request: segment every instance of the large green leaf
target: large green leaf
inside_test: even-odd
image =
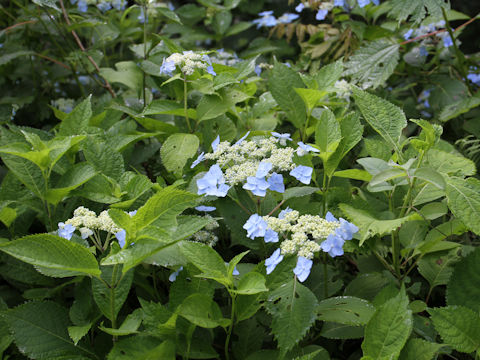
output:
[[[313,324],[316,318],[315,311],[311,310],[316,308],[318,304],[315,296],[308,288],[293,280],[268,293],[266,308],[267,312],[271,314],[273,318],[271,325],[272,331],[278,343],[278,347],[284,352],[288,351],[302,339]]]
[[[366,300],[349,296],[342,296],[338,297],[329,298],[320,302],[317,308],[318,316],[319,320],[357,326],[367,324],[375,311],[375,307]]]
[[[122,155],[104,142],[96,141],[85,142],[83,149],[84,155],[88,163],[98,172],[118,181],[124,173],[124,161]]]
[[[349,220],[359,227],[360,239],[361,237],[360,244],[361,246],[365,240],[373,236],[378,235],[382,236],[398,228],[403,224],[409,221],[423,219],[417,213],[413,213],[404,217],[390,220],[385,220],[379,219],[365,210],[353,208],[352,206],[345,204],[340,204],[339,207]]]
[[[434,149],[430,149],[427,153],[426,159],[429,165],[437,171],[443,174],[459,176],[470,176],[476,173],[475,163],[469,159],[466,158],[458,154],[449,153],[445,151]]]
[[[480,311],[480,286],[476,286],[480,283],[480,248],[477,247],[473,252],[459,262],[455,267],[447,287],[447,301],[448,305],[460,305],[468,307],[476,311]]]
[[[419,338],[411,338],[407,343],[403,349],[400,355],[399,360],[431,360],[443,345],[440,344],[429,342]]]
[[[140,335],[138,336],[130,337],[119,341],[115,343],[112,349],[106,358],[108,360],[152,360],[156,359],[169,360],[175,360],[175,344],[169,340],[161,342],[158,338]]]
[[[381,135],[390,146],[393,149],[398,153],[400,153],[399,143],[403,128],[407,126],[407,121],[405,115],[402,110],[388,101],[368,93],[357,88],[353,88],[353,94],[356,103],[365,119],[372,127],[376,131]]]
[[[101,311],[108,319],[112,320],[116,319],[116,317],[127,297],[130,290],[133,279],[134,271],[132,270],[125,273],[121,272],[121,265],[115,265],[111,266],[102,266],[101,280],[97,278],[92,278],[92,289],[93,297],[97,305]]]
[[[139,66],[133,61],[124,61],[115,63],[116,70],[109,68],[100,68],[100,75],[112,83],[120,83],[135,91],[140,92],[142,88],[143,80],[143,73]]]
[[[196,293],[198,294],[193,294],[185,299],[181,305],[177,309],[177,313],[188,320],[195,325],[205,328],[214,328],[220,326],[225,327],[229,325],[230,321],[229,319],[223,318],[222,313],[218,304],[205,294]]]
[[[303,128],[306,120],[306,109],[302,99],[294,89],[297,88],[303,88],[305,87],[298,73],[281,63],[275,63],[271,76],[269,78],[269,88],[273,97],[278,104],[286,113],[289,121],[290,121],[298,128]]]
[[[464,179],[458,178],[448,178],[446,191],[448,203],[450,209],[456,217],[460,219],[466,226],[478,235],[480,235],[480,180],[473,178]]]
[[[200,101],[197,107],[197,117],[199,121],[202,121],[215,118],[225,113],[234,105],[226,99],[217,95],[204,95]]]
[[[449,9],[448,3],[443,0],[393,0],[391,4],[391,8],[389,12],[389,15],[395,18],[400,22],[407,20],[410,16],[414,23],[419,23],[427,14],[428,9],[428,14],[436,18],[442,18],[442,8]]]
[[[345,64],[346,69],[343,75],[349,75],[365,89],[370,87],[375,88],[383,84],[392,74],[398,64],[399,56],[399,46],[395,41],[394,43],[381,39],[373,42],[369,42],[359,48],[349,59]]]
[[[265,277],[261,274],[256,272],[251,272],[244,275],[240,280],[236,288],[236,294],[250,295],[268,291],[268,290],[265,286],[265,281],[266,281]]]
[[[46,184],[45,179],[39,167],[30,161],[21,157],[13,155],[3,154],[2,159],[5,164],[12,173],[31,191],[38,197],[43,199],[45,196],[46,188]]]
[[[397,358],[410,335],[413,325],[412,311],[408,309],[408,299],[403,288],[397,296],[389,300],[379,307],[368,323],[365,329],[365,337],[362,346],[364,356],[377,360],[384,359],[393,359]]]
[[[87,248],[58,236],[47,234],[39,234],[26,236],[22,238],[0,244],[0,250],[8,254],[32,265],[58,272],[56,276],[61,277],[79,275],[92,275],[96,276],[100,275],[98,264],[94,256]]]
[[[54,188],[48,189],[46,196],[47,201],[55,205],[56,205],[66,196],[73,190],[84,184],[96,175],[94,168],[85,162],[77,164],[73,166],[66,172],[62,176]]]
[[[68,334],[67,329],[69,322],[67,310],[58,304],[49,301],[47,302],[29,302],[9,310],[5,314],[5,318],[13,335],[15,343],[19,349],[31,359],[53,359],[61,356],[74,358],[79,355],[85,355],[89,357],[94,355],[91,351],[80,345],[75,346]]]
[[[320,69],[315,75],[315,79],[317,83],[318,88],[322,90],[326,90],[331,87],[335,85],[335,84],[341,77],[343,70],[343,62],[340,60],[333,63],[329,64],[322,67]]]
[[[449,306],[442,308],[428,309],[435,328],[438,332],[446,344],[461,352],[471,353],[476,350],[480,349],[480,317],[478,313],[468,308],[460,306]]]
[[[448,283],[451,276],[453,272],[453,266],[459,259],[456,250],[452,250],[452,251],[444,255],[433,254],[429,254],[423,257],[418,263],[418,270],[423,277],[428,281],[430,285],[430,289],[440,285],[445,285]]]
[[[88,127],[89,121],[92,116],[91,101],[91,95],[83,101],[74,108],[71,113],[69,113],[60,125],[59,135],[65,135],[63,136],[73,135],[77,135],[81,133]]]
[[[339,123],[336,119],[334,114],[328,109],[323,109],[320,118],[318,119],[315,131],[315,142],[320,150],[320,156],[325,163],[330,156],[334,153],[340,143],[342,137]]]
[[[167,170],[174,173],[179,177],[181,176],[183,167],[184,167],[188,159],[192,157],[196,154],[199,144],[199,140],[197,136],[190,134],[177,133],[170,136],[167,139],[163,144],[160,153],[162,162]]]

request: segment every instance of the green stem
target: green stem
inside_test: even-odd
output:
[[[148,59],[147,58],[147,41],[146,43],[147,37],[147,22],[146,20],[143,24],[143,33],[144,53],[144,60]],[[144,70],[143,73],[143,103],[144,109],[147,105],[146,100],[146,74]],[[146,3],[143,4],[143,5],[143,11],[146,17],[147,11]]]
[[[230,324],[227,331],[227,336],[225,342],[225,356],[226,360],[229,360],[229,344],[232,331],[234,323],[235,311],[236,299],[236,295],[230,292],[229,291],[232,300]]]
[[[188,115],[187,92],[187,80],[186,75],[185,73],[183,78],[184,86],[184,113],[188,129],[191,134],[192,130],[189,120]]]
[[[323,258],[324,282],[324,295],[325,299],[328,298],[328,276],[327,257],[327,253],[323,253]]]
[[[452,40],[454,49],[459,65],[459,70],[461,75],[464,80],[465,81],[470,93],[474,93],[470,83],[467,79],[467,76],[468,70],[465,63],[465,58],[463,54],[459,49],[455,40],[452,29],[449,23],[445,9],[442,6],[442,13],[446,26],[447,31]]]

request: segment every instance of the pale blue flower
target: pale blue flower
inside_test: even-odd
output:
[[[264,239],[265,243],[269,243],[270,242],[275,243],[279,241],[279,238],[278,233],[273,230],[268,228],[265,233]]]
[[[58,223],[58,236],[62,237],[68,240],[70,240],[71,239],[76,228],[73,225],[69,224],[64,224],[63,222],[59,222],[61,223]]]
[[[270,186],[268,182],[263,178],[251,177],[247,177],[247,181],[248,182],[243,185],[243,189],[250,190],[254,195],[263,197],[266,195],[266,191],[269,187]]]
[[[112,7],[110,3],[111,2],[109,2],[104,1],[97,4],[97,7],[101,12],[105,12],[111,9]]]
[[[322,251],[328,253],[332,258],[338,256],[340,256],[344,254],[343,247],[345,240],[338,236],[333,234],[331,234],[320,244],[320,249],[321,247]]]
[[[252,214],[247,221],[243,226],[243,229],[247,230],[247,237],[251,239],[253,239],[257,237],[263,237],[265,236],[268,225],[264,219],[260,216],[257,214]]]
[[[256,65],[254,71],[258,77],[259,76],[260,76],[262,71],[261,67],[258,65]]]
[[[358,227],[352,223],[349,222],[342,218],[340,218],[340,227],[338,227],[335,231],[336,235],[340,237],[344,240],[350,240],[353,238],[353,234],[354,234],[359,231]]]
[[[252,23],[257,25],[257,29],[261,27],[272,27],[277,25],[277,21],[275,17],[272,15],[274,11],[265,11],[258,14],[261,18],[253,20]]]
[[[467,79],[479,86],[480,86],[480,74],[472,73],[470,73],[467,75]]]
[[[328,10],[326,9],[319,9],[315,17],[315,18],[317,18],[315,19],[320,21],[325,19],[328,13]]]
[[[370,3],[370,0],[358,0],[358,4],[360,8],[362,8],[366,6]]]
[[[278,216],[279,219],[284,219],[285,215],[290,212],[293,211],[291,208],[287,207],[287,208],[281,211]]]
[[[171,274],[170,273],[169,280],[170,282],[174,282],[179,274],[183,269],[183,266],[179,266],[181,267],[176,271]]]
[[[426,57],[429,54],[425,46],[420,46],[419,48],[419,52],[420,56]]]
[[[304,10],[305,6],[302,2],[300,3],[295,7],[295,11],[299,13],[300,13]]]
[[[280,193],[284,193],[285,191],[285,186],[283,181],[283,177],[281,174],[273,173],[272,174],[268,180],[267,180],[270,186],[269,187],[270,190],[275,191]]]
[[[215,71],[214,70],[212,65],[209,65],[206,70],[207,73],[213,76],[216,76],[217,75]]]
[[[195,207],[195,210],[200,211],[206,212],[210,212],[216,210],[216,207],[210,206],[202,206],[204,205]]]
[[[344,0],[334,0],[334,6],[344,7],[345,5],[345,4]]]
[[[172,76],[174,71],[176,70],[175,62],[170,60],[166,60],[166,58],[164,58],[160,67],[160,74],[164,74],[168,76]]]
[[[272,168],[274,166],[269,162],[264,161],[260,162],[256,173],[256,177],[258,178],[262,178],[266,176]]]
[[[284,256],[280,254],[280,249],[277,249],[270,257],[265,260],[266,272],[266,274],[270,274],[281,261],[283,260]]]
[[[278,138],[281,145],[285,146],[287,140],[292,141],[293,141],[291,137],[290,133],[281,133],[273,132],[270,134],[276,138]]]
[[[131,217],[136,215],[137,211],[138,210],[134,210],[129,212],[128,213],[130,217]]]
[[[235,145],[239,145],[247,138],[250,133],[250,131],[247,131],[247,133],[237,141],[234,145],[235,147]]]
[[[447,47],[453,46],[453,41],[452,37],[448,34],[444,36],[443,37],[443,43],[444,47],[449,48]]]
[[[218,134],[217,136],[213,142],[212,141],[211,146],[214,152],[215,150],[216,152],[216,149],[219,143],[220,143],[220,138]]]
[[[286,13],[277,19],[278,23],[282,24],[286,24],[290,23],[294,20],[295,20],[300,16],[297,14],[290,13]]]
[[[86,0],[79,0],[77,6],[78,11],[83,12],[87,12],[88,4],[87,5]]]
[[[297,277],[300,282],[304,282],[306,280],[310,273],[312,265],[313,265],[313,261],[304,257],[300,256],[299,256],[297,260],[297,264],[293,271],[294,273]]]
[[[306,166],[302,165],[298,166],[292,170],[291,170],[289,174],[294,177],[299,181],[303,183],[304,184],[308,184],[310,183],[313,170],[313,168]]]
[[[406,40],[410,39],[414,31],[415,30],[411,29],[407,31],[403,36],[404,39]]]
[[[136,18],[140,21],[139,22],[143,24],[143,23],[148,22],[148,15],[145,15],[144,10],[144,9],[142,6],[140,9],[140,15]]]
[[[204,160],[204,153],[203,151],[191,165],[190,168],[194,168],[196,166],[201,162]]]
[[[115,233],[115,238],[116,237],[121,248],[123,248],[125,246],[126,242],[126,231],[123,229]]]
[[[112,0],[112,4],[113,8],[114,8],[119,11],[122,10],[122,11],[125,10],[127,0]]]
[[[230,187],[231,186],[226,185],[223,173],[218,164],[215,164],[210,167],[209,171],[205,174],[203,178],[197,180],[198,193],[199,195],[203,194],[216,196],[221,197],[225,197]]]
[[[298,146],[299,146],[296,151],[297,153],[297,155],[302,156],[309,152],[313,152],[317,153],[321,151],[307,144],[305,144],[302,142],[297,142]]]
[[[233,275],[235,276],[240,275],[240,274],[236,266],[235,266],[233,270],[232,275]]]
[[[380,2],[380,0],[370,0],[375,4],[373,5],[379,6]]]

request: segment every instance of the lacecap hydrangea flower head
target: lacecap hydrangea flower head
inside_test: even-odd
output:
[[[246,190],[257,196],[264,197],[269,190],[281,193],[285,192],[284,174],[288,173],[292,177],[304,184],[310,184],[313,173],[313,167],[298,165],[294,162],[294,155],[303,156],[309,153],[320,152],[315,147],[299,142],[297,148],[290,147],[286,142],[292,142],[290,135],[273,132],[271,137],[256,137],[251,140],[246,140],[250,132],[233,144],[229,142],[221,142],[218,136],[212,143],[213,152],[205,154],[203,151],[192,164],[192,168],[196,166],[203,161],[215,161],[215,164],[211,165],[207,173],[197,181],[198,194],[214,195],[220,197],[225,197],[232,186],[241,185]]]
[[[160,67],[160,73],[168,76],[172,76],[176,69],[179,68],[183,74],[188,75],[192,75],[196,69],[202,70],[213,76],[216,76],[210,57],[206,54],[201,52],[185,51],[182,53],[175,53],[166,58],[164,58],[161,66]]]
[[[293,271],[301,283],[308,277],[312,266],[315,253],[322,251],[333,257],[344,255],[343,246],[345,242],[352,239],[354,234],[359,231],[358,227],[342,218],[338,220],[329,212],[324,218],[313,215],[300,215],[298,211],[287,208],[279,213],[278,217],[269,216],[251,215],[243,227],[247,232],[247,237],[254,239],[258,237],[263,238],[266,243],[271,242],[275,243],[280,242],[279,248],[265,262],[268,274],[272,272],[277,264],[281,262],[284,256],[292,255],[297,256],[297,265]]]

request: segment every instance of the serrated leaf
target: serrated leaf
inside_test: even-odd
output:
[[[365,337],[362,345],[363,355],[371,357],[373,359],[392,359],[397,358],[410,335],[413,327],[412,311],[408,309],[408,299],[403,288],[397,296],[389,300],[379,307],[368,323],[365,329]]]
[[[290,281],[269,293],[266,309],[273,317],[271,328],[279,347],[284,353],[297,344],[305,335],[308,330],[314,323],[316,316],[312,309],[316,308],[318,304],[315,295],[307,288],[299,283],[294,284],[294,281]]]
[[[375,307],[366,300],[349,296],[341,296],[339,297],[329,298],[320,302],[317,308],[318,316],[320,320],[356,326],[368,324],[367,323],[375,312]]]
[[[5,318],[14,337],[15,343],[21,352],[33,359],[51,359],[62,356],[73,358],[81,354],[85,355],[89,357],[93,355],[89,350],[79,345],[75,346],[68,336],[67,329],[69,322],[67,310],[58,304],[50,302],[32,302],[26,303],[9,310],[5,314]]]
[[[79,163],[73,166],[66,172],[62,176],[54,188],[50,188],[47,192],[45,197],[48,202],[54,205],[56,205],[66,196],[73,190],[84,184],[96,175],[94,168],[85,162]]]
[[[102,174],[118,181],[124,173],[124,161],[122,155],[104,142],[96,141],[92,141],[90,142],[86,142],[83,149],[83,152],[88,163],[98,172]]]
[[[372,177],[370,181],[370,186],[375,186],[387,181],[402,177],[406,177],[407,175],[406,171],[404,169],[396,168],[392,168],[381,171],[373,176]]]
[[[45,195],[45,190],[46,184],[42,172],[38,166],[28,160],[14,155],[3,154],[2,159],[5,164],[12,173],[31,191],[39,198],[44,199]]]
[[[300,187],[294,187],[286,189],[283,195],[283,200],[287,200],[292,198],[296,198],[304,196],[310,195],[318,191],[319,191],[319,189],[315,187],[306,186],[302,186]]]
[[[471,230],[478,235],[480,235],[480,180],[473,178],[464,179],[451,177],[447,179],[447,185],[446,190],[448,205],[453,214],[458,218]]]
[[[56,0],[32,0],[33,2],[34,3],[41,6],[44,6],[52,8],[60,12],[61,11],[58,7],[56,3]]]
[[[360,326],[354,326],[334,323],[330,322],[327,322],[323,324],[320,335],[328,339],[361,339],[364,335],[364,327]]]
[[[197,117],[199,122],[202,121],[215,118],[227,112],[234,104],[221,97],[217,95],[204,95],[200,101],[197,107]]]
[[[107,328],[101,325],[97,328],[113,336],[123,336],[130,335],[136,333],[143,320],[143,309],[137,308],[130,314],[126,317],[122,324],[118,329],[112,328]]]
[[[199,144],[199,140],[197,136],[190,134],[177,133],[169,136],[162,146],[160,153],[162,162],[167,170],[172,172],[181,177],[182,170],[188,159],[194,156],[197,152]]]
[[[399,56],[399,45],[396,43],[392,43],[383,39],[367,43],[358,49],[349,59],[345,64],[345,68],[344,75],[351,75],[354,81],[358,82],[362,88],[376,88],[384,83],[392,74],[398,64]]]
[[[235,290],[237,294],[247,295],[251,295],[263,292],[268,291],[268,288],[266,288],[265,283],[266,279],[262,274],[255,272],[251,272],[242,276]]]
[[[335,85],[335,84],[341,77],[343,70],[343,61],[337,61],[335,62],[321,67],[319,71],[315,75],[315,80],[319,89],[325,90]]]
[[[452,104],[448,105],[441,110],[439,117],[439,121],[445,122],[455,118],[469,111],[474,108],[478,107],[480,104],[480,96],[470,97],[464,98]]]
[[[94,256],[87,248],[58,236],[47,234],[38,234],[36,235],[30,235],[13,241],[5,242],[0,244],[0,250],[18,259],[33,265],[53,270],[58,270],[64,272],[64,276],[85,275],[92,275],[96,276],[100,275],[98,264]]]
[[[334,114],[328,109],[323,109],[320,117],[317,122],[315,130],[315,143],[318,147],[320,151],[320,156],[325,163],[330,156],[334,153],[340,143],[342,137],[339,123],[336,119]]]
[[[347,170],[335,171],[332,176],[343,178],[345,178],[357,180],[368,182],[372,179],[372,175],[365,170],[357,169],[349,169]]]
[[[459,258],[454,249],[453,251],[447,254],[441,256],[436,254],[430,254],[423,257],[418,263],[418,270],[423,277],[428,281],[430,285],[430,289],[440,285],[446,285],[448,282],[453,272],[453,264],[457,262]]]
[[[453,175],[458,176],[470,176],[476,173],[475,163],[469,159],[462,156],[435,149],[430,149],[427,153],[426,159],[430,167],[443,174]]]
[[[298,128],[302,128],[305,123],[307,114],[303,100],[294,89],[297,88],[304,88],[304,84],[299,75],[295,71],[280,63],[275,63],[271,76],[269,79],[269,88],[273,97],[278,104],[286,113],[289,121],[293,123]]]
[[[193,294],[184,300],[182,304],[178,307],[177,312],[179,315],[185,318],[195,325],[205,328],[214,328],[220,326],[224,327],[229,326],[230,320],[223,318],[220,308],[217,303],[213,301],[210,297],[204,294]]]
[[[389,12],[389,16],[396,18],[400,22],[407,20],[410,16],[413,23],[420,23],[427,14],[427,9],[429,15],[435,18],[442,18],[442,8],[449,9],[448,3],[443,0],[392,0],[391,8]]]
[[[422,219],[421,216],[415,213],[408,215],[404,217],[390,220],[386,220],[378,219],[368,212],[366,210],[356,209],[349,205],[345,204],[340,204],[339,207],[349,220],[359,227],[361,240],[360,241],[360,247],[365,240],[373,236],[378,235],[382,236],[396,229],[405,223],[409,221]]]
[[[473,252],[456,264],[451,278],[447,286],[447,305],[459,305],[471,308],[476,311],[480,311],[480,305],[479,301],[480,297],[480,287],[473,284],[480,284],[480,248],[476,248]]]
[[[416,169],[414,173],[413,172],[413,177],[414,177],[427,182],[433,185],[442,190],[446,190],[445,189],[446,184],[443,176],[439,173],[433,169],[428,167],[421,167],[423,168]]]
[[[175,344],[169,340],[161,342],[158,338],[141,335],[137,336],[131,337],[117,341],[106,358],[108,360],[151,360],[155,359],[170,360],[175,360]]]
[[[124,61],[115,63],[116,70],[109,68],[100,68],[100,75],[106,79],[111,83],[120,83],[135,91],[140,92],[142,85],[143,77],[143,73],[139,66],[135,62],[131,61]]]
[[[101,311],[109,320],[114,321],[116,317],[127,297],[130,290],[133,279],[134,271],[132,270],[122,274],[121,266],[117,265],[112,266],[103,266],[101,275],[102,281],[96,278],[92,278],[92,291],[94,300]]]
[[[438,332],[446,344],[461,352],[470,353],[480,348],[480,317],[478,313],[468,308],[461,306],[450,306],[442,308],[428,309],[435,328]]]
[[[90,324],[79,326],[69,326],[68,329],[68,333],[70,337],[74,343],[74,345],[77,345],[80,340],[88,333],[91,328],[93,324],[89,323]]]
[[[310,112],[316,105],[320,99],[327,95],[327,92],[314,89],[299,88],[295,88],[296,93],[301,97],[305,105]]]
[[[419,338],[411,338],[407,343],[403,349],[400,355],[399,360],[431,360],[443,345],[440,344],[429,342]]]
[[[72,135],[76,135],[80,134],[87,128],[89,121],[92,116],[91,101],[91,96],[89,96],[72,110],[61,123],[60,126],[59,135],[63,135],[67,136]]]
[[[403,128],[407,126],[407,121],[405,115],[401,109],[387,101],[374,95],[368,93],[357,88],[353,88],[353,93],[355,101],[363,116],[373,129],[379,133],[391,147],[393,149],[400,155],[400,149],[398,145],[400,142],[400,138]]]

